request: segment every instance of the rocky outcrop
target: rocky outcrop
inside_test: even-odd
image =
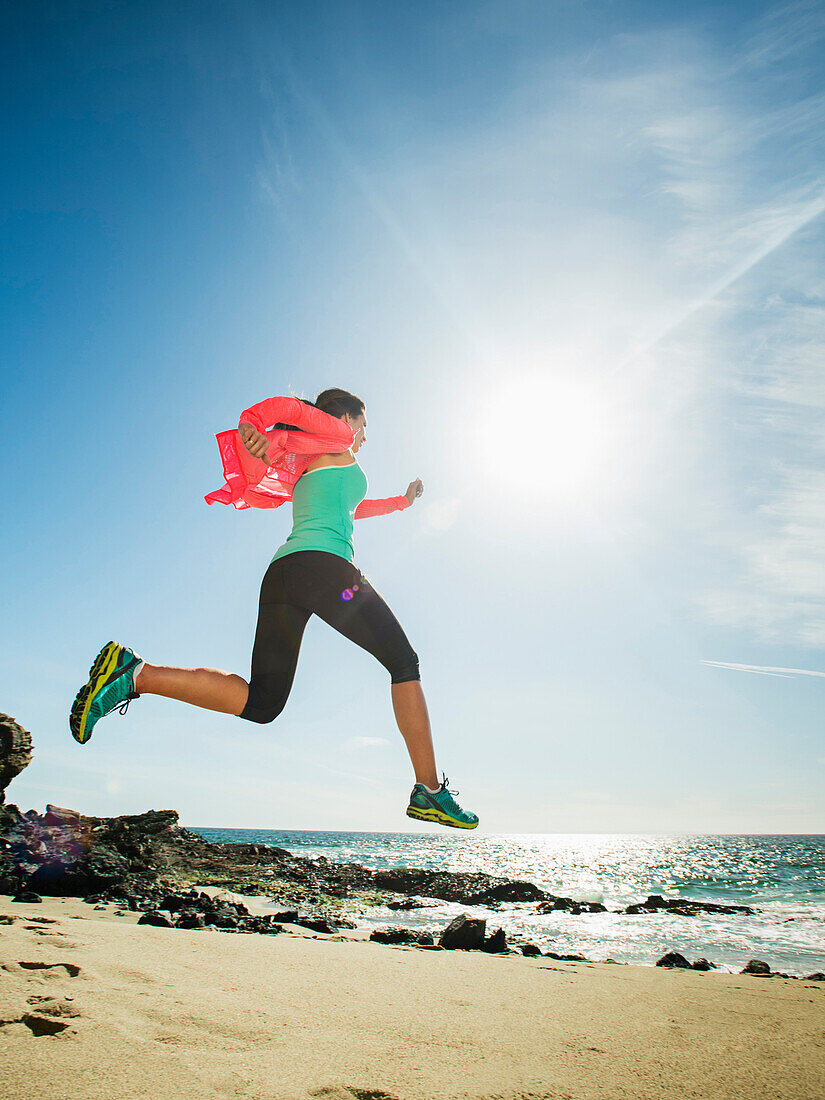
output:
[[[373,872],[371,879],[374,888],[406,894],[414,894],[448,901],[483,905],[491,901],[530,902],[552,898],[533,883],[516,880],[497,879],[484,873],[435,871],[412,868],[396,868]]]
[[[417,898],[404,898],[402,899],[388,902],[387,907],[392,910],[408,911],[415,909],[428,907],[430,903]]]
[[[682,915],[695,915],[699,913],[736,913],[751,914],[757,911],[749,906],[706,902],[690,899],[673,898],[667,899],[659,895],[649,895],[645,902],[630,905],[623,911],[627,914],[644,914],[662,912],[667,912]]]
[[[5,801],[5,790],[9,784],[31,761],[32,747],[30,734],[8,715],[0,712],[0,807]],[[0,810],[0,824],[2,824],[2,810]]]
[[[188,930],[210,928],[231,932],[249,932],[273,934],[284,931],[283,923],[293,924],[326,934],[334,934],[342,928],[356,928],[355,922],[345,918],[325,917],[293,911],[253,915],[242,902],[224,900],[192,889],[184,893],[167,893],[154,903],[148,899],[122,899],[130,908],[144,910],[137,923]],[[98,902],[95,896],[85,899],[91,902]]]
[[[140,814],[101,819],[50,804],[42,817],[32,810],[23,815],[15,806],[4,807],[5,823],[0,829],[0,893],[14,893],[25,887],[42,893],[81,896],[108,893],[116,897],[159,901],[164,892],[207,883],[245,893],[261,893],[302,904],[322,904],[325,899],[353,899],[365,897],[401,908],[423,907],[430,903],[418,897],[481,905],[540,901],[553,907],[558,900],[530,882],[498,878],[482,873],[435,871],[412,868],[373,871],[357,863],[334,863],[321,856],[314,860],[268,845],[214,843],[181,826],[175,810],[150,810]],[[579,911],[604,910],[598,903],[569,903]]]
[[[549,913],[555,911],[566,911],[574,915],[585,913],[594,913],[607,912],[606,908],[602,903],[594,902],[577,902],[567,897],[553,897],[549,900],[543,901],[537,906],[538,913]]]
[[[0,808],[0,892],[20,898],[51,894],[80,896],[95,904],[116,899],[123,908],[144,912],[143,922],[179,929],[217,928],[226,931],[274,931],[292,923],[322,934],[331,934],[356,924],[329,911],[342,903],[386,904],[400,910],[425,907],[441,901],[492,907],[507,904],[535,904],[539,912],[605,913],[604,904],[550,895],[531,882],[498,878],[481,873],[437,871],[406,867],[374,871],[356,863],[334,863],[323,857],[311,859],[268,845],[213,843],[182,826],[174,810],[150,810],[140,814],[101,818],[49,804],[44,815],[7,805]],[[386,929],[372,937],[382,942],[407,942],[425,949],[458,949],[542,955],[534,944],[509,945],[503,928],[485,939],[486,921],[465,913],[446,926],[436,944],[430,932]],[[206,883],[242,893],[264,894],[294,908],[258,918],[242,907],[216,903],[196,887]],[[748,906],[727,905],[651,895],[644,902],[627,908],[628,913],[691,912],[753,912]],[[580,954],[546,951],[545,957],[567,961],[584,961]],[[696,960],[694,970],[711,968],[707,960]],[[660,961],[659,965],[691,966],[689,962]]]

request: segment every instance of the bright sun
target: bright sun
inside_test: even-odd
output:
[[[541,482],[549,494],[555,496],[575,496],[587,490],[596,480],[600,466],[605,457],[604,426],[597,395],[569,386],[555,386],[551,397],[537,404],[532,410],[524,431],[525,461],[530,464],[538,464],[541,474]]]
[[[604,401],[592,386],[542,378],[517,385],[518,399],[507,393],[485,398],[489,404],[480,418],[485,430],[473,443],[485,452],[493,481],[505,483],[512,495],[554,504],[580,502],[584,504],[595,494],[612,446]],[[490,434],[490,424],[498,424],[497,430]],[[493,463],[488,462],[492,450]]]

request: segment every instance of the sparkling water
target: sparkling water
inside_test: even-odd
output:
[[[678,950],[692,962],[701,956],[729,971],[739,971],[750,958],[762,959],[773,969],[800,976],[825,969],[825,835],[487,834],[475,837],[459,834],[283,831],[197,828],[193,829],[212,841],[273,845],[307,857],[324,856],[334,862],[357,862],[373,870],[404,867],[454,871],[485,872],[493,876],[532,881],[548,893],[605,904],[608,912],[574,915],[560,911],[537,915],[535,904],[508,904],[496,908],[438,901],[424,909],[399,912],[380,907],[352,911],[360,927],[371,928],[390,923],[437,932],[459,912],[486,918],[488,932],[504,927],[509,940],[530,940],[545,950],[578,953],[589,959],[652,965],[665,951]],[[611,911],[645,900],[648,894],[751,906],[755,914],[629,915]]]

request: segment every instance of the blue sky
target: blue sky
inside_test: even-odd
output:
[[[342,385],[366,401],[370,434],[359,456],[374,497],[398,494],[420,475],[425,495],[407,512],[358,522],[355,560],[396,613],[418,653],[440,767],[488,832],[822,832],[825,827],[825,569],[825,269],[824,9],[821,4],[624,3],[27,3],[7,11],[2,178],[4,589],[0,706],[33,732],[36,758],[7,794],[25,808],[53,802],[100,815],[174,806],[186,825],[403,830],[412,771],[393,718],[386,670],[316,618],[308,625],[292,696],[281,718],[264,728],[152,696],[103,721],[85,747],[70,739],[66,713],[99,646],[114,637],[155,663],[226,668],[247,676],[261,575],[290,528],[291,510],[240,512],[202,501],[222,481],[215,436],[257,399]]]

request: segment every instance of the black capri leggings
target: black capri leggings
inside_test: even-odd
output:
[[[358,568],[339,555],[324,551],[303,550],[293,552],[270,563],[261,585],[258,619],[252,657],[249,696],[240,718],[263,724],[273,721],[284,709],[293,683],[300,647],[307,622],[314,613],[345,636],[375,656],[390,673],[392,684],[420,679],[418,658],[394,614]]]

